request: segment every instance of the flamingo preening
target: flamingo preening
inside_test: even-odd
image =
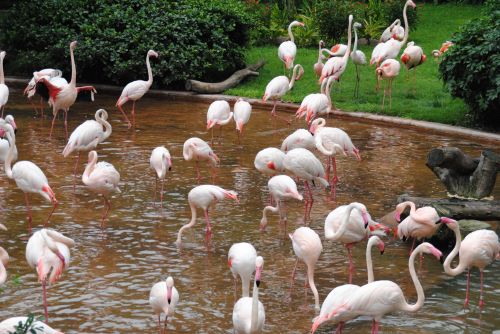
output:
[[[268,176],[273,176],[285,172],[285,168],[283,164],[283,161],[285,157],[285,153],[278,149],[273,147],[269,147],[261,150],[257,154],[254,160],[254,165],[257,170],[261,173]]]
[[[172,163],[170,153],[164,146],[159,146],[154,149],[151,154],[150,159],[150,167],[155,173],[155,181],[154,198],[154,202],[156,202],[157,184],[159,179],[161,180],[160,201],[161,208],[163,205],[163,194],[164,186],[167,170],[170,171],[172,167]]]
[[[320,93],[315,93],[307,95],[302,101],[300,106],[296,113],[296,118],[302,118],[305,114],[305,119],[308,124],[319,115],[327,114],[327,118],[332,111],[335,107],[331,99],[331,90],[332,86],[335,81],[335,78],[331,76],[332,77],[325,78],[321,84]]]
[[[213,146],[213,129],[215,125],[219,125],[221,132],[222,136],[222,125],[228,124],[231,120],[233,116],[233,112],[231,112],[230,106],[228,102],[224,100],[217,100],[212,102],[209,107],[207,113],[207,131],[211,129],[212,133],[211,143]]]
[[[364,53],[360,50],[357,49],[358,44],[358,40],[357,29],[362,27],[361,23],[355,22],[353,26],[354,33],[355,35],[355,39],[353,47],[353,51],[352,51],[350,56],[352,61],[355,66],[356,72],[356,83],[354,92],[354,96],[357,98],[359,95],[359,88],[360,78],[359,73],[358,66],[361,66],[366,65],[366,57]]]
[[[388,41],[389,39],[393,38],[398,40],[402,40],[404,38],[404,34],[405,30],[401,25],[401,21],[400,19],[396,19],[390,26],[385,29],[381,36],[380,41],[381,42],[383,43]]]
[[[388,93],[389,97],[389,111],[392,107],[392,84],[394,79],[399,75],[400,69],[400,64],[397,60],[391,59],[386,59],[381,63],[379,67],[377,67],[375,71],[377,76],[377,85],[380,80],[387,80],[387,84],[384,89],[384,93],[382,103],[382,109],[384,109],[385,102],[385,98]]]
[[[182,243],[181,238],[184,230],[191,228],[196,223],[197,213],[197,208],[203,209],[206,222],[206,237],[207,241],[210,240],[212,232],[211,223],[209,218],[208,209],[217,202],[225,199],[226,198],[232,199],[239,203],[238,197],[237,193],[231,190],[226,190],[220,187],[213,185],[200,185],[191,190],[188,195],[188,200],[192,215],[190,222],[179,229],[176,243],[179,248]]]
[[[459,226],[455,220],[444,217],[440,221],[453,231],[455,235],[455,245],[452,251],[446,258],[443,265],[445,273],[452,276],[456,276],[467,270],[467,278],[466,295],[464,303],[464,308],[468,307],[469,302],[470,274],[472,267],[477,267],[480,271],[480,294],[479,305],[481,309],[484,307],[483,290],[483,282],[484,268],[496,260],[500,260],[500,244],[498,236],[494,231],[481,229],[471,232],[462,240]],[[460,257],[458,265],[454,268],[451,268],[451,263],[458,253]]]
[[[7,157],[10,146],[10,145],[9,141],[5,138],[1,138],[0,136],[0,163],[4,163]],[[11,115],[7,115],[4,120],[7,123],[11,125],[14,130],[14,133],[18,132],[17,131],[17,126],[15,122],[14,117]],[[15,147],[13,154],[13,161],[17,161],[18,156],[17,147]]]
[[[38,93],[40,96],[39,106],[41,115],[43,117],[44,108],[43,107],[43,99],[48,100],[49,96],[46,87],[41,85],[37,85],[37,80],[43,76],[47,76],[49,80],[57,85],[57,81],[60,83],[68,83],[62,76],[62,71],[58,69],[47,68],[39,71],[34,71],[33,76],[24,90],[22,94],[26,95],[33,107],[36,113],[38,113],[37,107],[32,101],[33,96]]]
[[[170,275],[166,280],[154,284],[150,291],[149,303],[152,308],[154,313],[158,315],[158,324],[159,334],[165,333],[166,334],[167,330],[167,323],[168,317],[172,316],[175,310],[175,308],[179,300],[179,293],[175,287],[173,278]],[[164,313],[165,315],[164,325],[162,331],[161,322],[161,314]]]
[[[54,191],[51,188],[45,175],[37,165],[29,161],[19,161],[12,166],[14,155],[17,150],[16,145],[16,139],[13,127],[3,120],[0,120],[0,129],[5,132],[10,145],[4,164],[5,172],[8,178],[13,179],[18,187],[20,189],[24,192],[28,217],[28,229],[31,234],[32,216],[29,201],[29,197],[28,193],[37,193],[53,204],[53,207],[44,225],[46,226],[58,204]]]
[[[0,53],[0,100],[1,118],[3,118],[5,106],[7,104],[9,96],[9,90],[5,83],[4,70],[3,62],[5,57],[6,53],[7,52],[3,51],[1,52]]]
[[[74,240],[67,237],[60,233],[50,229],[41,229],[33,234],[28,241],[26,248],[26,259],[30,267],[36,269],[39,281],[42,283],[45,321],[49,320],[46,293],[46,285],[55,283],[60,277],[64,270],[68,268],[70,261],[70,249],[75,244]]]
[[[285,74],[287,70],[290,70],[294,66],[294,62],[297,50],[297,48],[294,42],[294,37],[292,31],[292,27],[297,26],[304,26],[304,23],[298,21],[294,21],[290,23],[288,29],[288,33],[290,40],[281,43],[278,49],[278,55],[281,60],[284,64]]]
[[[256,264],[257,253],[254,247],[250,243],[244,242],[233,244],[229,250],[228,255],[228,264],[231,272],[234,278],[235,290],[236,295],[236,282],[237,276],[239,276],[242,284],[242,297],[249,297],[249,289],[250,285],[251,277],[255,270]]]
[[[313,150],[315,148],[314,139],[313,135],[309,131],[305,129],[298,129],[284,139],[281,146],[281,150],[285,153],[295,148],[304,148],[309,150]]]
[[[148,80],[138,80],[128,83],[124,88],[119,98],[116,103],[116,105],[123,115],[130,129],[132,125],[122,107],[127,101],[132,101],[132,109],[131,113],[132,117],[132,122],[135,126],[135,104],[137,100],[141,99],[144,95],[150,88],[153,82],[153,78],[152,71],[150,63],[150,57],[158,58],[158,53],[152,50],[148,50],[146,58],[146,63],[148,75]]]
[[[426,61],[426,56],[423,52],[422,47],[418,46],[413,42],[408,42],[407,46],[402,55],[401,60],[407,69],[407,78],[409,75],[409,70],[413,69],[414,78],[414,82],[413,89],[415,95],[416,90],[415,85],[416,87],[416,67],[420,65]]]
[[[56,117],[59,110],[64,110],[64,120],[66,139],[68,134],[67,125],[67,114],[70,108],[75,102],[79,96],[80,92],[90,93],[90,100],[94,101],[94,94],[97,92],[93,86],[88,86],[76,87],[76,66],[74,56],[74,50],[78,42],[74,41],[70,43],[70,50],[71,66],[72,70],[70,83],[64,84],[64,82],[55,84],[49,77],[45,75],[40,77],[37,82],[38,83],[44,84],[49,94],[49,104],[51,104],[53,109],[53,118],[49,137],[51,137]]]
[[[197,179],[199,184],[201,179],[199,168],[199,161],[207,161],[209,165],[213,168],[217,167],[219,160],[218,156],[214,153],[211,147],[203,140],[197,137],[192,137],[184,142],[183,147],[183,156],[186,161],[194,160],[196,165]],[[214,180],[215,176],[215,172],[213,172],[212,177]]]

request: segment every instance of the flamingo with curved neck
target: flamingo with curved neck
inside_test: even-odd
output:
[[[324,66],[323,61],[325,58],[322,53],[322,49],[324,45],[324,41],[322,40],[319,41],[318,52],[318,57],[317,61],[314,65],[313,68],[315,73],[317,77],[320,77],[321,75],[322,70]]]
[[[284,68],[285,74],[287,70],[293,67],[293,65],[297,50],[296,44],[294,42],[294,36],[292,32],[292,27],[297,26],[304,26],[303,22],[294,21],[289,24],[288,30],[288,34],[291,40],[285,41],[281,43],[278,49],[278,55],[281,60],[284,64]]]
[[[4,68],[3,64],[6,53],[7,52],[4,51],[0,52],[0,100],[1,118],[5,117],[4,116],[4,109],[9,97],[9,90],[7,86],[5,85],[4,72]]]
[[[354,63],[356,71],[356,83],[354,92],[354,96],[358,98],[359,92],[360,79],[358,66],[366,65],[366,57],[364,53],[362,51],[357,49],[358,43],[358,38],[357,29],[362,27],[361,23],[355,22],[353,26],[354,33],[355,37],[354,43],[353,50],[350,56],[353,63]]]

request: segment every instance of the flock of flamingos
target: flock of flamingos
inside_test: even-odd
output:
[[[308,282],[314,296],[315,308],[319,313],[313,320],[312,333],[324,322],[336,323],[338,332],[342,332],[345,322],[363,315],[373,318],[372,333],[377,333],[379,322],[385,314],[397,311],[416,312],[423,306],[425,296],[414,266],[415,256],[429,253],[440,259],[443,254],[427,241],[414,248],[416,240],[432,236],[443,223],[455,232],[456,245],[444,262],[444,271],[453,277],[467,270],[467,288],[464,307],[469,303],[470,269],[477,266],[481,273],[481,288],[479,306],[483,307],[483,268],[500,257],[500,244],[495,231],[479,230],[469,234],[462,240],[457,222],[450,218],[442,217],[431,207],[416,208],[413,202],[405,202],[397,205],[395,212],[397,222],[406,208],[410,206],[410,214],[397,226],[396,235],[402,239],[413,238],[413,244],[408,266],[418,296],[416,304],[408,304],[399,284],[386,280],[374,281],[370,248],[377,246],[382,253],[385,246],[381,238],[392,230],[372,220],[365,205],[355,202],[348,205],[339,206],[328,214],[324,227],[325,240],[344,244],[349,254],[349,283],[335,287],[321,304],[314,280],[314,268],[323,248],[320,236],[308,226],[299,227],[289,235],[297,260],[292,276],[292,282],[299,259],[306,263]],[[281,149],[271,147],[260,150],[255,159],[255,167],[263,174],[270,177],[268,184],[271,203],[264,208],[260,228],[264,230],[268,222],[268,213],[278,213],[280,224],[287,221],[284,205],[286,199],[305,200],[304,216],[306,223],[314,200],[310,184],[320,183],[334,199],[337,180],[335,155],[350,155],[360,160],[360,153],[344,130],[326,126],[326,121],[318,115],[329,113],[333,107],[329,92],[333,82],[338,81],[345,70],[349,55],[356,66],[366,61],[363,53],[356,49],[358,23],[354,23],[355,43],[351,53],[351,30],[353,18],[351,14],[348,20],[348,45],[335,45],[333,52],[320,47],[320,56],[314,68],[320,78],[321,93],[307,96],[296,113],[297,118],[305,117],[309,129],[298,129],[284,140]],[[102,195],[104,200],[102,227],[111,207],[109,199],[114,192],[119,192],[120,173],[110,164],[99,160],[95,148],[110,136],[112,131],[107,112],[101,108],[95,114],[95,120],[87,120],[73,131],[63,151],[65,157],[77,152],[74,174],[75,183],[81,152],[88,152],[88,163],[82,175],[82,182],[92,191]],[[265,307],[259,300],[259,286],[264,273],[264,260],[250,243],[243,242],[231,245],[228,255],[228,263],[235,280],[240,277],[242,284],[242,297],[235,303],[233,311],[233,324],[236,333],[261,333],[265,324]],[[37,193],[52,203],[53,207],[44,225],[46,226],[58,203],[56,196],[42,170],[31,161],[19,161],[12,165],[17,158],[16,139],[16,123],[10,114],[0,120],[0,158],[4,163],[5,173],[25,195],[29,231],[32,223],[28,194]],[[32,234],[26,246],[26,260],[35,269],[42,284],[45,322],[49,320],[46,296],[46,286],[56,282],[70,263],[70,248],[75,245],[73,240],[52,229],[44,228]],[[76,87],[76,67],[74,57],[76,42],[71,42],[70,49],[72,71],[70,82],[65,81],[60,70],[46,69],[36,72],[24,92],[31,99],[38,93],[49,102],[53,109],[52,131],[58,111],[63,110],[67,138],[67,112],[78,98],[93,98],[96,89],[92,86]],[[415,7],[414,2],[407,0],[403,14],[406,30],[401,27],[399,20],[388,27],[380,44],[373,51],[372,62],[377,64],[377,77],[389,80],[389,95],[391,79],[399,72],[399,62],[394,59],[408,38],[407,6]],[[192,215],[190,222],[179,229],[176,243],[181,248],[183,232],[195,225],[198,209],[203,211],[206,224],[206,240],[210,240],[212,231],[209,210],[216,202],[228,199],[238,201],[238,193],[213,185],[206,184],[194,187],[187,196]],[[281,44],[277,53],[288,71],[293,68],[291,80],[286,76],[278,76],[267,85],[263,100],[275,100],[271,115],[276,116],[276,103],[303,73],[302,65],[293,66],[296,51],[291,28],[302,23],[295,21],[289,25],[290,40]],[[159,334],[167,331],[167,318],[172,315],[180,299],[172,276],[152,286],[149,302],[157,317]],[[207,130],[228,124],[233,118],[239,133],[243,133],[243,127],[250,119],[252,105],[240,98],[235,104],[232,113],[228,101],[214,101],[207,111]],[[126,85],[116,104],[130,127],[135,123],[135,102],[148,91],[153,81],[149,57],[159,57],[155,51],[149,50],[146,60],[149,80],[137,80]],[[198,163],[205,160],[212,167],[219,165],[219,159],[208,143],[196,136],[185,141],[183,149],[184,159],[196,163],[198,184],[201,178]],[[362,286],[351,285],[353,270],[351,247],[368,239],[366,251],[368,283]],[[172,165],[170,152],[162,145],[151,152],[150,165],[156,174],[156,180],[161,182],[160,201],[163,202],[163,187],[167,173]],[[422,49],[410,42],[402,57],[403,63],[410,69],[425,60]],[[0,333],[15,332],[16,326],[26,321],[27,317],[15,317],[0,322]],[[0,246],[0,285],[6,281],[8,253]],[[33,324],[43,333],[60,333],[39,320]],[[121,106],[132,100],[132,123]],[[0,91],[9,91],[4,83],[2,51],[1,55]],[[326,169],[313,152],[315,149],[327,158]],[[328,51],[333,56],[323,65],[322,49]],[[304,194],[299,193],[295,179],[304,181]],[[459,252],[459,264],[453,269],[450,264]],[[252,298],[250,292],[252,274],[254,278]],[[161,319],[162,312],[166,315],[162,326]]]

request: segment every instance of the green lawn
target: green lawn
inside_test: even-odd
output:
[[[393,96],[392,111],[386,110],[382,112],[381,105],[383,90],[376,93],[374,89],[376,80],[373,67],[366,66],[360,67],[361,85],[359,98],[354,100],[353,95],[355,80],[355,68],[350,61],[342,77],[340,87],[336,83],[332,90],[332,98],[337,108],[346,111],[359,111],[375,113],[383,113],[395,116],[453,124],[463,124],[466,111],[466,106],[461,100],[453,99],[443,86],[442,82],[438,77],[438,64],[431,55],[432,49],[439,49],[441,43],[449,39],[453,32],[457,31],[460,26],[479,15],[481,10],[481,6],[447,4],[436,6],[429,4],[419,6],[419,22],[416,30],[410,28],[410,35],[408,41],[415,41],[417,45],[421,46],[427,56],[427,61],[417,68],[416,95],[410,90],[413,81],[406,81],[407,70],[403,65],[399,76],[393,83]],[[283,66],[277,55],[277,46],[250,48],[247,53],[247,63],[255,63],[259,58],[264,58],[267,62],[260,72],[260,76],[249,79],[237,87],[224,92],[227,94],[258,98],[262,97],[267,83],[275,76],[283,75]],[[312,68],[317,59],[317,49],[309,49],[299,48],[297,53],[296,62],[304,65],[305,75],[295,86],[291,92],[284,96],[283,101],[300,103],[305,96],[320,90]],[[364,46],[360,47],[369,60],[373,47]]]

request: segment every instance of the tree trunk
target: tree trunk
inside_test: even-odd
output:
[[[443,183],[450,194],[466,198],[480,199],[490,196],[494,188],[497,173],[500,168],[500,156],[491,151],[486,150],[482,152],[480,158],[474,159],[463,153],[460,149],[453,147],[445,147],[441,148],[435,148],[430,151],[428,155],[426,164]]]
[[[246,68],[239,70],[234,73],[227,79],[221,82],[215,83],[211,83],[194,80],[187,80],[185,86],[186,90],[191,90],[199,93],[210,94],[220,93],[239,84],[242,80],[248,76],[257,76],[260,74],[256,71],[259,69],[265,64],[265,60],[261,60],[255,64],[247,66]]]

